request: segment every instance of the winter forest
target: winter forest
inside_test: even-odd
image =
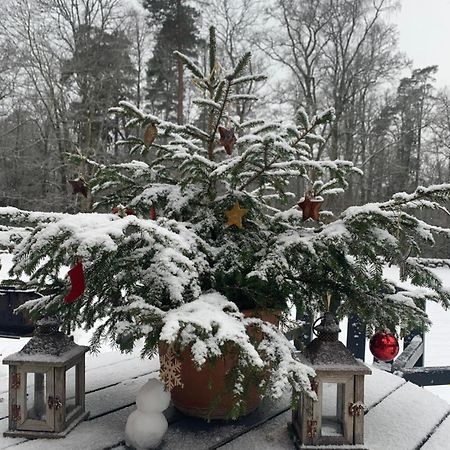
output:
[[[73,194],[69,181],[81,175],[89,182],[91,168],[75,164],[67,158],[67,153],[78,153],[106,164],[130,160],[128,149],[115,144],[117,140],[126,138],[128,132],[121,120],[107,111],[121,100],[128,100],[147,112],[182,124],[188,122],[201,124],[205,119],[194,101],[194,81],[174,52],[179,51],[206,65],[208,28],[215,25],[221,61],[232,67],[244,52],[252,51],[251,73],[269,75],[265,83],[250,83],[242,92],[248,99],[239,103],[232,112],[240,122],[257,117],[291,119],[301,105],[309,115],[333,107],[337,119],[323,125],[321,132],[325,140],[317,146],[315,157],[349,160],[365,174],[352,174],[345,194],[326,206],[330,210],[387,199],[395,192],[412,191],[418,186],[447,182],[450,178],[450,91],[436,88],[434,79],[438,66],[416,67],[399,51],[397,30],[390,20],[393,9],[402,6],[389,0],[96,0],[3,0],[0,29],[0,205],[46,211],[74,212],[91,210],[92,199]],[[300,198],[305,189],[300,180],[294,188]],[[446,218],[436,213],[436,224],[447,225]],[[436,245],[432,256],[444,256]]]

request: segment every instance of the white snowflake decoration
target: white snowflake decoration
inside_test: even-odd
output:
[[[177,386],[184,387],[184,385],[181,381],[181,363],[176,357],[173,351],[172,347],[169,347],[165,355],[161,357],[160,362],[160,378],[164,383],[167,390],[170,391]]]

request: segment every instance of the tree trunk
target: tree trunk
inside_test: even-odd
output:
[[[184,67],[182,61],[178,56],[177,61],[178,86],[177,101],[177,123],[181,125],[184,123],[183,111],[184,107],[183,103],[184,99]]]

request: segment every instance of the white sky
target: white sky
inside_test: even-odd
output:
[[[401,0],[401,10],[394,14],[392,18],[393,22],[397,23],[399,32],[399,45],[401,50],[406,53],[409,58],[413,60],[413,68],[417,68],[435,64],[439,66],[439,70],[436,76],[437,83],[439,87],[450,86],[450,0]]]

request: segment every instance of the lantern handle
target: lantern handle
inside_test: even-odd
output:
[[[315,320],[313,324],[312,329],[314,336],[318,337],[319,334],[318,333],[315,328],[316,328],[317,323],[325,317],[323,316],[318,317],[316,320]]]

